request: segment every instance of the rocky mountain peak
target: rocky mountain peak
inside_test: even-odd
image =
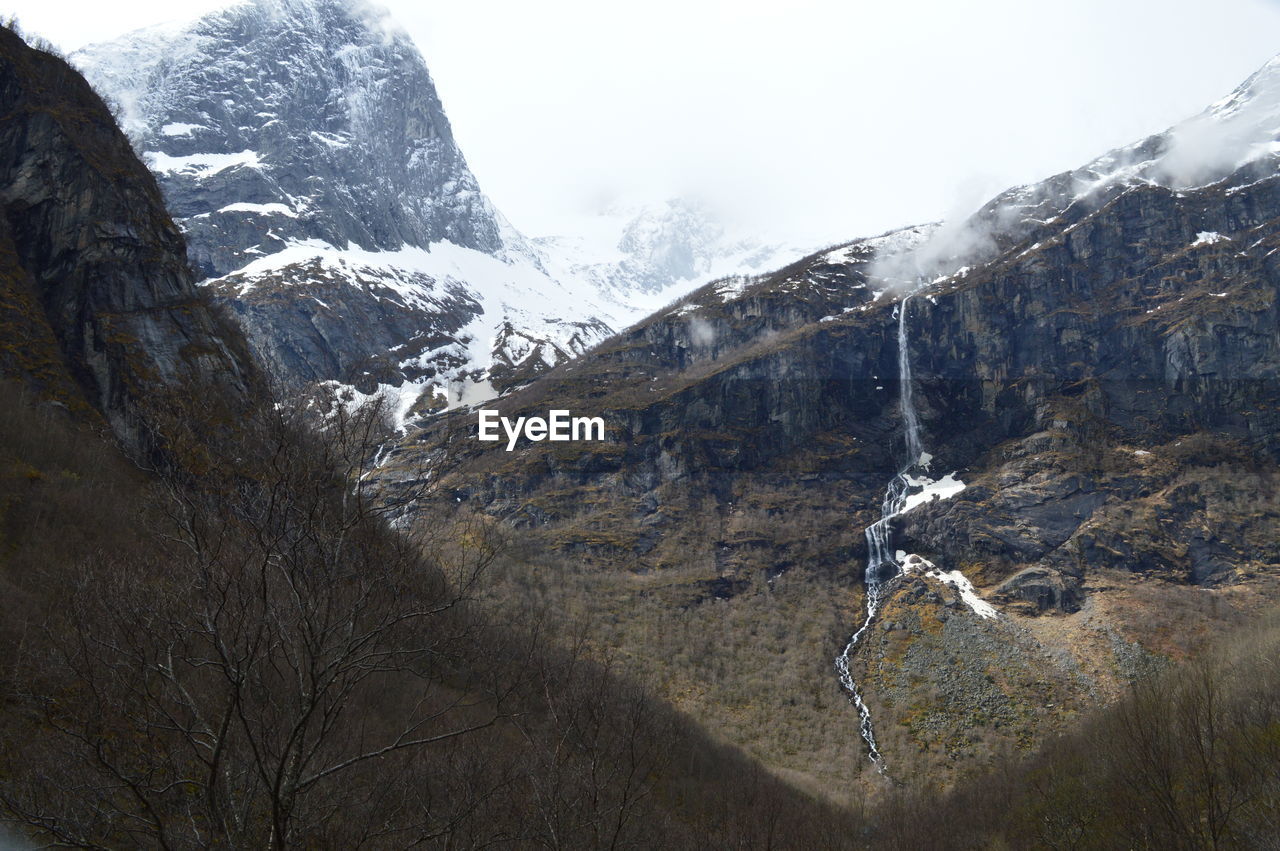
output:
[[[1034,245],[1051,240],[1056,233],[1135,188],[1156,187],[1181,193],[1228,181],[1243,184],[1273,176],[1280,168],[1280,55],[1259,69],[1235,90],[1200,113],[1165,130],[1106,153],[1080,167],[1031,184],[1013,187],[994,197],[970,217],[944,223],[933,229],[928,239],[881,256],[873,271],[887,283],[898,287],[947,278],[965,268],[975,267],[1026,241]]]
[[[386,14],[359,0],[248,0],[183,26],[150,29],[76,53],[75,60],[93,83],[119,101],[127,129],[162,184],[168,203],[187,231],[194,261],[206,277],[221,276],[297,240],[317,239],[334,246],[386,250],[446,241],[494,255],[520,241],[483,196],[459,149],[425,63],[410,38]]]
[[[655,307],[682,295],[715,278],[752,273],[782,265],[804,254],[804,250],[790,245],[765,243],[732,231],[709,206],[693,198],[675,197],[660,201],[611,204],[596,214],[583,218],[572,234],[542,237],[535,241],[549,266],[561,269],[563,275],[588,279],[606,297],[622,305]]]
[[[657,272],[664,272],[674,279],[689,279],[707,271],[710,258],[698,250],[713,245],[724,237],[724,228],[710,216],[704,206],[696,202],[678,198],[659,205],[650,205],[643,208],[626,224],[617,247],[640,261],[649,265]]]
[[[1280,110],[1280,54],[1267,61],[1261,68],[1248,78],[1229,95],[1209,107],[1207,112],[1223,118],[1238,114],[1243,110],[1258,106],[1274,111]]]
[[[595,300],[590,285],[551,279],[539,256],[491,205],[465,162],[422,56],[406,33],[385,14],[358,0],[248,0],[181,26],[150,29],[83,50],[74,57],[92,83],[118,102],[136,147],[142,151],[189,243],[189,255],[208,288],[237,314],[262,362],[288,387],[331,381],[361,393],[393,392],[403,413],[422,401],[425,407],[496,392],[489,380],[524,373],[524,349],[539,351],[538,363],[555,363],[610,332],[613,320]],[[506,350],[511,340],[521,340],[520,352]]]

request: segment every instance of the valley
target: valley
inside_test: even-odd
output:
[[[694,199],[605,209],[583,233],[527,238],[504,218],[470,170],[415,39],[386,13],[357,0],[244,0],[183,24],[152,27],[63,56],[8,26],[0,30],[0,621],[0,819],[36,842],[71,847],[321,847],[1268,848],[1280,826],[1280,631],[1280,57],[1198,115],[1062,173],[999,193],[970,214],[813,248],[737,234]]]

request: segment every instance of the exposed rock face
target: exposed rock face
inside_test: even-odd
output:
[[[907,303],[910,355],[926,432],[943,468],[974,470],[970,488],[955,498],[910,512],[900,523],[905,539],[952,560],[984,554],[1020,563],[1076,561],[1077,534],[1108,501],[1143,497],[1150,454],[1160,444],[1205,431],[1270,465],[1278,452],[1280,343],[1276,254],[1280,239],[1280,177],[1270,154],[1205,187],[1176,189],[1143,180],[1105,184],[1094,193],[1057,200],[1063,211],[1050,222],[1015,221],[993,244],[1027,235],[982,265],[938,277]],[[556,399],[602,410],[626,451],[609,465],[634,481],[656,481],[715,471],[731,477],[769,465],[833,431],[860,445],[846,460],[871,481],[883,481],[901,460],[896,445],[896,296],[886,291],[878,270],[929,245],[939,232],[923,229],[850,245],[809,259],[769,277],[713,284],[509,401],[520,411]],[[510,496],[531,492],[517,460],[512,474],[493,481]],[[526,448],[537,476],[545,475],[545,449]]]
[[[949,498],[923,502],[894,520],[894,546],[966,575],[1001,611],[999,623],[967,616],[965,630],[997,632],[1010,622],[1057,667],[1052,676],[1003,682],[989,707],[1014,706],[1020,733],[992,733],[1007,743],[1054,728],[1091,688],[1105,693],[1130,671],[1134,652],[1162,652],[1174,612],[1190,611],[1184,632],[1198,635],[1217,607],[1273,593],[1280,573],[1280,501],[1273,483],[1280,468],[1280,176],[1274,127],[1280,126],[1280,62],[1273,62],[1237,92],[1192,122],[1035,186],[1011,190],[960,225],[911,229],[816,255],[771,275],[712,284],[501,402],[507,415],[540,413],[553,406],[606,419],[610,440],[600,444],[525,444],[510,453],[464,438],[475,422],[440,422],[403,443],[382,473],[392,490],[414,456],[448,433],[464,460],[447,495],[516,525],[594,567],[628,568],[642,581],[685,588],[692,606],[712,581],[733,589],[730,606],[802,586],[810,599],[792,610],[797,621],[832,605],[821,590],[833,582],[856,588],[867,551],[860,533],[879,513],[886,483],[902,465],[897,316],[904,309],[915,397],[935,472],[953,472],[966,486]],[[890,586],[885,611],[911,603],[890,621],[923,625],[875,633],[899,641],[948,641],[953,632],[930,627],[947,598],[898,599],[933,580],[915,578]],[[1227,160],[1192,163],[1182,140],[1187,127],[1249,140]],[[928,724],[929,736],[959,734],[975,707],[958,703],[946,721],[949,681],[937,680],[943,706]],[[879,725],[910,724],[910,695],[896,694],[890,707],[871,691]],[[893,688],[938,679],[917,667],[895,678]],[[847,614],[818,629],[847,637],[855,618]],[[715,720],[750,737],[756,728],[727,712]],[[830,658],[840,649],[816,641],[805,658]],[[859,649],[862,668],[877,665],[876,641]],[[836,684],[832,677],[812,686],[814,701]],[[1177,607],[1163,608],[1172,588],[1185,590]],[[930,739],[907,737],[898,746],[928,748]]]
[[[375,391],[379,383],[392,383],[396,372],[410,355],[446,347],[480,309],[475,299],[461,284],[442,288],[425,275],[415,276],[413,283],[432,296],[428,306],[434,316],[429,332],[420,327],[421,316],[406,305],[398,290],[380,280],[375,269],[360,275],[362,285],[355,285],[344,269],[331,269],[318,259],[281,268],[273,287],[256,280],[244,282],[255,290],[228,303],[248,332],[258,343],[257,348],[271,375],[297,377],[305,382],[319,382],[335,376],[368,394]],[[397,346],[386,352],[361,332],[365,329],[378,329],[379,340],[397,340]],[[309,298],[296,298],[294,288],[305,288]],[[227,279],[232,287],[243,278],[234,274]],[[455,365],[462,363],[466,353],[458,354]]]
[[[482,192],[459,149],[424,60],[410,39],[386,14],[361,0],[249,0],[182,26],[146,30],[76,53],[75,60],[94,84],[121,105],[129,132],[158,178],[206,286],[238,316],[257,354],[286,387],[333,381],[367,394],[379,389],[395,396],[402,416],[487,397],[523,383],[578,354],[649,310],[712,275],[761,268],[787,251],[728,238],[705,209],[679,200],[606,219],[604,239],[568,237],[528,241],[510,226]]]
[[[350,243],[369,250],[389,250],[444,241],[490,254],[524,249],[484,196],[459,150],[428,71],[412,41],[381,13],[363,3],[328,0],[260,0],[217,11],[186,27],[149,30],[77,53],[75,59],[93,83],[122,102],[127,129],[156,173],[172,211],[187,231],[192,257],[205,277],[220,277],[294,242],[312,238],[340,248]]]
[[[1268,467],[1275,463],[1280,341],[1274,249],[1280,242],[1280,180],[1274,175],[1259,180],[1254,165],[1221,182],[1191,193],[1150,185],[1129,187],[1096,210],[1068,211],[1059,232],[1036,234],[1036,243],[936,291],[934,298],[913,304],[921,345],[912,355],[934,417],[951,422],[987,421],[990,437],[1019,442],[1006,450],[1024,457],[1006,462],[989,502],[968,509],[964,499],[941,510],[952,515],[939,529],[976,514],[1003,544],[991,551],[1025,560],[1045,558],[1057,563],[1112,563],[1184,577],[1194,573],[1185,553],[1171,562],[1133,549],[1119,559],[1103,557],[1087,536],[1089,518],[1106,502],[1145,498],[1149,452],[1166,453],[1179,437],[1208,431],[1222,453],[1250,456]],[[986,548],[972,537],[947,540],[924,525],[906,529],[953,556]],[[1188,501],[1169,494],[1166,525],[1188,515]],[[1012,537],[999,531],[999,516],[1018,518],[1019,529]],[[1233,564],[1248,564],[1259,555],[1247,547],[1234,552]],[[1130,447],[1121,459],[1108,451],[1118,445]],[[1200,531],[1195,523],[1179,530],[1190,538]],[[962,452],[954,463],[972,463]],[[1203,455],[1191,463],[1213,463]],[[1225,535],[1221,547],[1234,548]]]
[[[84,402],[104,415],[124,442],[136,449],[145,444],[137,406],[146,396],[195,378],[216,381],[235,392],[243,390],[249,369],[239,336],[221,325],[197,291],[181,235],[166,212],[154,178],[138,160],[104,104],[84,79],[62,60],[28,47],[9,30],[0,29],[0,232],[0,290],[8,349],[2,359],[5,372],[36,383],[46,393],[72,407]]]

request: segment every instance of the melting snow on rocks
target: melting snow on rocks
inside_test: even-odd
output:
[[[933,579],[954,588],[959,594],[963,602],[976,614],[985,619],[993,619],[998,617],[998,612],[993,606],[978,595],[971,582],[958,570],[944,571],[925,558],[916,554],[909,554],[903,551],[898,551],[895,556],[904,574],[918,573],[928,578]]]
[[[250,149],[234,153],[202,153],[183,156],[174,156],[158,151],[148,151],[143,155],[148,166],[155,172],[188,175],[197,179],[202,179],[227,169],[239,166],[257,168],[261,166],[259,155]]]
[[[922,504],[931,502],[935,499],[949,499],[965,489],[966,484],[956,477],[955,473],[950,473],[939,479],[932,479],[926,476],[918,476],[906,475],[905,478],[910,489],[900,512],[905,513]],[[919,487],[919,491],[914,490]]]
[[[1219,233],[1210,231],[1203,231],[1198,233],[1196,239],[1191,243],[1191,247],[1195,247],[1213,245],[1225,241],[1229,241],[1229,238]]]

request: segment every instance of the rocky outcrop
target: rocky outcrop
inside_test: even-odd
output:
[[[230,276],[215,290],[229,295],[223,300],[249,336],[266,371],[286,384],[309,384],[333,379],[368,395],[377,391],[379,386],[451,375],[468,361],[468,352],[457,344],[457,335],[480,311],[479,303],[463,284],[436,281],[425,275],[382,275],[380,269],[365,267],[358,270],[329,266],[318,260],[286,266],[270,277]],[[415,298],[407,298],[403,290],[407,282],[416,287]]]
[[[59,58],[27,46],[12,31],[0,29],[0,280],[5,329],[4,371],[36,384],[43,392],[70,406],[85,404],[104,415],[124,442],[135,450],[148,443],[139,407],[146,397],[193,380],[213,382],[234,394],[244,392],[250,370],[239,334],[226,328],[196,289],[181,235],[166,212],[155,180],[135,155],[104,104],[80,75]]]
[[[1081,592],[1078,578],[1066,576],[1057,571],[1042,567],[1030,567],[1016,573],[997,587],[995,591],[995,598],[1004,603],[1024,603],[1029,605],[1029,612],[1036,614],[1052,610],[1069,613],[1079,609]]]

